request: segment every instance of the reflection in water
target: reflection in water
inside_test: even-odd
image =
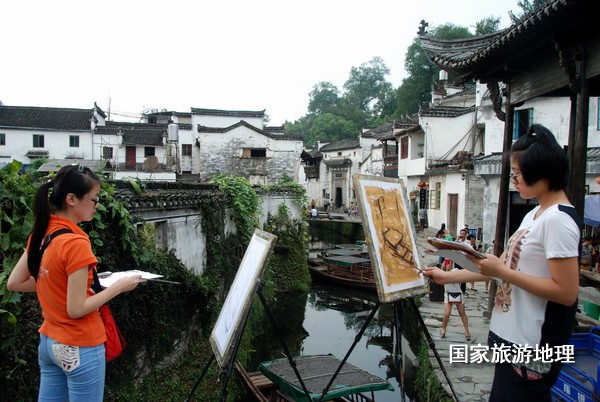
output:
[[[277,299],[275,305],[269,306],[284,337],[287,346],[293,356],[331,353],[342,360],[377,302],[376,294],[363,291],[314,283],[307,294],[287,294]],[[401,401],[400,375],[395,368],[392,357],[393,341],[392,330],[394,322],[393,305],[384,303],[379,309],[363,335],[348,358],[348,362],[388,380],[395,388],[394,392],[380,391],[376,393],[376,401],[381,402]],[[249,370],[256,370],[260,362],[283,357],[283,350],[270,322],[265,316],[265,322],[259,325],[263,331],[254,335],[253,344],[255,350]],[[412,400],[411,395],[407,394],[405,401]]]

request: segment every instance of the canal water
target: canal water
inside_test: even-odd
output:
[[[314,281],[307,293],[282,295],[269,307],[288,348],[293,356],[321,354],[332,354],[341,360],[346,356],[354,341],[377,302],[376,291],[357,290]],[[346,361],[387,380],[392,384],[394,391],[379,391],[375,393],[376,402],[385,402],[412,401],[412,389],[402,390],[401,385],[401,375],[393,363],[393,338],[394,314],[392,304],[382,304]],[[268,321],[260,325],[262,332],[255,334],[253,341],[254,352],[249,369],[253,371],[258,369],[258,364],[262,361],[284,357],[284,351],[273,327]],[[334,244],[313,233],[310,249],[321,249],[330,248]],[[404,356],[403,360],[407,369],[405,379],[411,375],[410,356]],[[353,243],[356,239],[337,237],[335,243]],[[404,340],[402,349],[410,349]]]

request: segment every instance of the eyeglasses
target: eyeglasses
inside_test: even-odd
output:
[[[95,204],[93,205],[96,206],[100,203],[100,201],[99,197],[94,198],[89,200],[91,201]]]
[[[522,175],[522,172],[517,174],[511,173],[509,176],[510,180],[515,184],[518,184],[518,180],[517,178]]]

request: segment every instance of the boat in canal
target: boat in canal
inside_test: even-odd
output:
[[[287,358],[273,360],[260,363],[260,372],[247,373],[237,361],[235,367],[244,384],[257,402],[324,401],[349,402],[375,402],[375,391],[388,390],[393,391],[393,387],[388,381],[346,362],[339,371],[334,381],[330,384],[333,375],[339,367],[341,361],[331,354],[325,355],[313,355],[301,356],[294,359],[298,371],[306,389],[305,391],[297,377]],[[311,399],[307,399],[306,391],[307,391]],[[327,393],[323,393],[327,387]]]
[[[370,259],[363,257],[360,250],[340,248],[321,251],[319,256],[308,258],[308,267],[314,279],[323,280],[334,284],[366,289],[376,289],[375,279]]]

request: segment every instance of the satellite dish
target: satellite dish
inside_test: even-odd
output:
[[[158,158],[154,155],[146,158],[142,164],[142,170],[147,171],[154,171],[158,170],[159,164]]]

